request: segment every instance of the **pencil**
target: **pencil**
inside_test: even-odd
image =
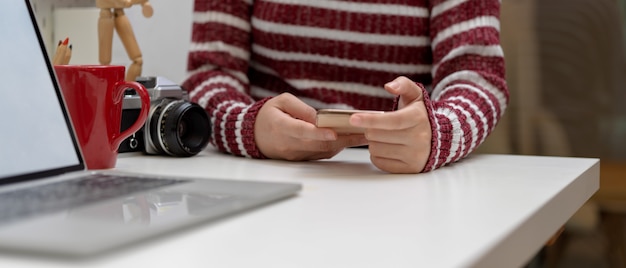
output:
[[[69,38],[66,38],[63,42],[58,45],[52,61],[52,62],[54,65],[58,65],[63,64],[65,57],[66,52],[67,50],[67,46],[69,42]]]
[[[62,65],[68,65],[71,59],[72,53],[72,45],[70,44],[66,50],[63,61]]]

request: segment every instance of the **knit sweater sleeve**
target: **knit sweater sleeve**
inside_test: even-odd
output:
[[[430,5],[430,29],[431,47],[433,54],[433,85],[430,97],[425,99],[431,122],[432,134],[431,153],[424,171],[432,170],[465,157],[477,148],[493,130],[505,111],[509,97],[505,77],[504,57],[499,38],[499,24],[500,0],[479,0],[453,1],[435,0]]]
[[[255,102],[250,96],[250,86],[246,75],[250,57],[250,24],[251,4],[243,0],[223,0],[219,1],[205,0],[195,0],[194,7],[191,49],[188,55],[188,66],[189,76],[182,85],[189,93],[190,100],[204,107],[209,114],[212,125],[212,134],[210,142],[221,151],[236,155],[257,158],[263,158],[254,141],[254,124],[257,113],[264,101]]]

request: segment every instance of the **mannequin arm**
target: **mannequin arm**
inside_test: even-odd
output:
[[[133,4],[135,2],[140,2],[140,3],[142,6],[142,13],[144,17],[149,18],[153,15],[153,9],[152,5],[147,1],[149,0],[133,0]]]

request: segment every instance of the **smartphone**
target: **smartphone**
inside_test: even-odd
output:
[[[321,109],[317,111],[316,124],[317,127],[331,128],[339,134],[361,134],[365,131],[362,128],[354,127],[349,124],[349,119],[352,114],[357,113],[370,113],[381,114],[385,111],[359,110],[353,110],[331,109]]]

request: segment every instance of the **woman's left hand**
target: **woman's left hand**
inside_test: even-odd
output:
[[[400,96],[397,111],[387,112],[383,114],[376,114],[356,113],[351,116],[350,122],[353,126],[365,128],[365,136],[369,142],[370,157],[373,164],[380,169],[392,173],[420,173],[424,168],[430,155],[432,133],[428,115],[424,101],[422,88],[406,77],[399,77],[385,85],[385,89],[392,94]]]

